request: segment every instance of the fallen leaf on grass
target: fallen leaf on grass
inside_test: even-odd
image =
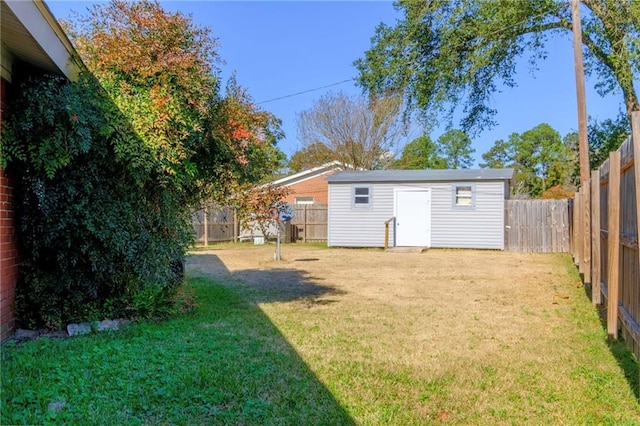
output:
[[[567,295],[563,295],[555,294],[554,297],[552,304],[557,305],[558,303],[557,299],[562,299],[567,300],[571,297]]]
[[[448,412],[446,410],[442,410],[438,413],[437,418],[437,420],[441,422],[445,421],[446,420],[448,416]]]

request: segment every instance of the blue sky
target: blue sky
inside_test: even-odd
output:
[[[226,80],[235,70],[239,84],[247,88],[253,99],[282,120],[286,137],[278,146],[289,156],[301,147],[296,134],[296,114],[313,106],[313,102],[328,92],[343,91],[350,94],[357,94],[361,91],[352,81],[317,90],[312,90],[357,77],[353,64],[370,46],[370,40],[378,23],[393,24],[399,16],[389,1],[232,1],[161,1],[167,10],[192,14],[195,22],[210,28],[220,44],[218,53],[225,63],[222,67],[222,77]],[[531,73],[525,57],[518,69],[516,89],[507,88],[493,96],[491,106],[499,110],[496,119],[499,125],[472,138],[476,160],[489,149],[495,140],[505,139],[513,132],[523,132],[545,121],[563,135],[577,129],[577,114],[572,45],[570,34],[550,39],[547,59],[539,62],[537,71]],[[587,78],[587,113],[598,119],[614,118],[623,107],[621,93],[614,93],[602,99],[594,90],[595,79]],[[57,18],[67,18],[71,10],[83,12],[90,2],[50,0],[46,2]],[[399,151],[403,144],[420,135],[421,129],[415,126],[410,135],[400,141]],[[437,128],[430,133],[434,140],[443,133],[442,128]],[[273,101],[266,101],[306,91],[310,92]]]

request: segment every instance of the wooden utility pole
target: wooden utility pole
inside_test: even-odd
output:
[[[572,11],[574,46],[574,61],[577,97],[578,124],[579,153],[581,184],[581,190],[584,196],[584,212],[574,212],[577,214],[584,214],[583,225],[583,235],[580,236],[583,249],[583,256],[580,270],[584,271],[584,280],[585,284],[591,284],[591,217],[590,213],[591,205],[590,175],[589,152],[587,132],[587,125],[586,102],[582,48],[582,36],[580,10],[580,0],[572,0]]]
[[[584,186],[589,179],[589,143],[587,140],[587,104],[584,87],[584,64],[582,58],[582,24],[580,21],[580,0],[571,0],[571,9],[573,20],[573,59],[576,75],[576,94],[578,98],[578,149],[580,156],[580,184]]]
[[[572,0],[573,40],[574,38],[574,61],[576,85],[577,96],[578,126],[579,154],[581,184],[583,187],[590,178],[589,151],[587,135],[587,124],[586,103],[583,60],[582,49],[582,36],[580,10],[580,0]]]

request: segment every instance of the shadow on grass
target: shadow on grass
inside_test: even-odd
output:
[[[614,356],[618,364],[624,373],[625,377],[629,384],[635,395],[636,399],[640,401],[640,367],[638,361],[629,346],[623,338],[614,339],[609,337],[607,340],[607,344],[611,352]],[[606,305],[602,304],[596,306],[601,324],[604,330],[607,330],[607,310]]]
[[[194,272],[193,262],[187,264],[187,283],[196,293],[199,308],[192,312],[167,321],[134,323],[119,331],[58,340],[45,339],[2,347],[2,386],[0,424],[91,424],[100,425],[133,424],[244,425],[288,424],[293,425],[355,425],[354,421],[255,302],[315,298],[332,293],[330,288],[315,284],[309,276],[294,270],[250,271],[231,275],[214,255],[203,259],[219,278]],[[243,279],[257,280],[257,285],[247,285]]]
[[[211,286],[223,289],[233,295],[234,302],[219,320],[204,326],[218,328],[227,326],[233,329],[244,345],[248,344],[256,348],[248,361],[241,363],[246,366],[246,376],[250,378],[254,371],[269,371],[268,375],[259,379],[253,384],[274,393],[282,392],[286,395],[296,388],[303,390],[294,398],[288,397],[286,417],[262,418],[256,424],[302,424],[355,425],[354,421],[317,377],[277,328],[257,305],[265,303],[298,301],[308,306],[337,302],[331,297],[343,293],[332,286],[320,284],[321,278],[314,277],[304,271],[289,268],[269,269],[247,269],[231,273],[217,255],[209,254],[191,254],[187,260],[187,274],[205,286],[199,296],[208,294],[207,289]],[[221,306],[219,301],[199,297],[200,311],[206,318],[209,308]],[[237,309],[249,312],[252,324],[242,324],[232,323]],[[272,356],[282,357],[281,362],[271,363]],[[282,381],[287,383],[278,387]],[[285,397],[280,395],[276,399]]]
[[[615,339],[608,337],[606,341],[608,347],[623,372],[625,377],[637,400],[640,401],[640,365],[629,345],[621,338]],[[608,330],[607,321],[607,313],[606,298],[602,296],[603,303],[595,306],[601,326],[606,332]],[[584,285],[583,287],[587,298],[591,301],[593,293],[593,285]],[[584,283],[584,275],[579,273],[582,283]]]
[[[211,277],[225,285],[241,290],[246,300],[256,303],[262,303],[285,302],[297,300],[327,304],[336,301],[330,297],[345,293],[332,286],[321,284],[324,278],[312,276],[304,270],[291,268],[247,269],[231,273],[217,255],[210,254],[191,254],[187,261],[187,270],[193,273]]]

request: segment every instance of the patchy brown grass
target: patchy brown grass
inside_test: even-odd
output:
[[[388,253],[375,249],[325,249],[301,245],[283,245],[281,262],[273,261],[274,245],[256,246],[237,244],[191,254],[187,272],[207,275],[239,291],[245,299],[256,302],[315,374],[359,424],[414,424],[437,423],[508,424],[640,424],[640,409],[631,382],[625,379],[625,371],[610,351],[595,309],[589,303],[567,256],[464,250],[432,250],[422,253]]]

